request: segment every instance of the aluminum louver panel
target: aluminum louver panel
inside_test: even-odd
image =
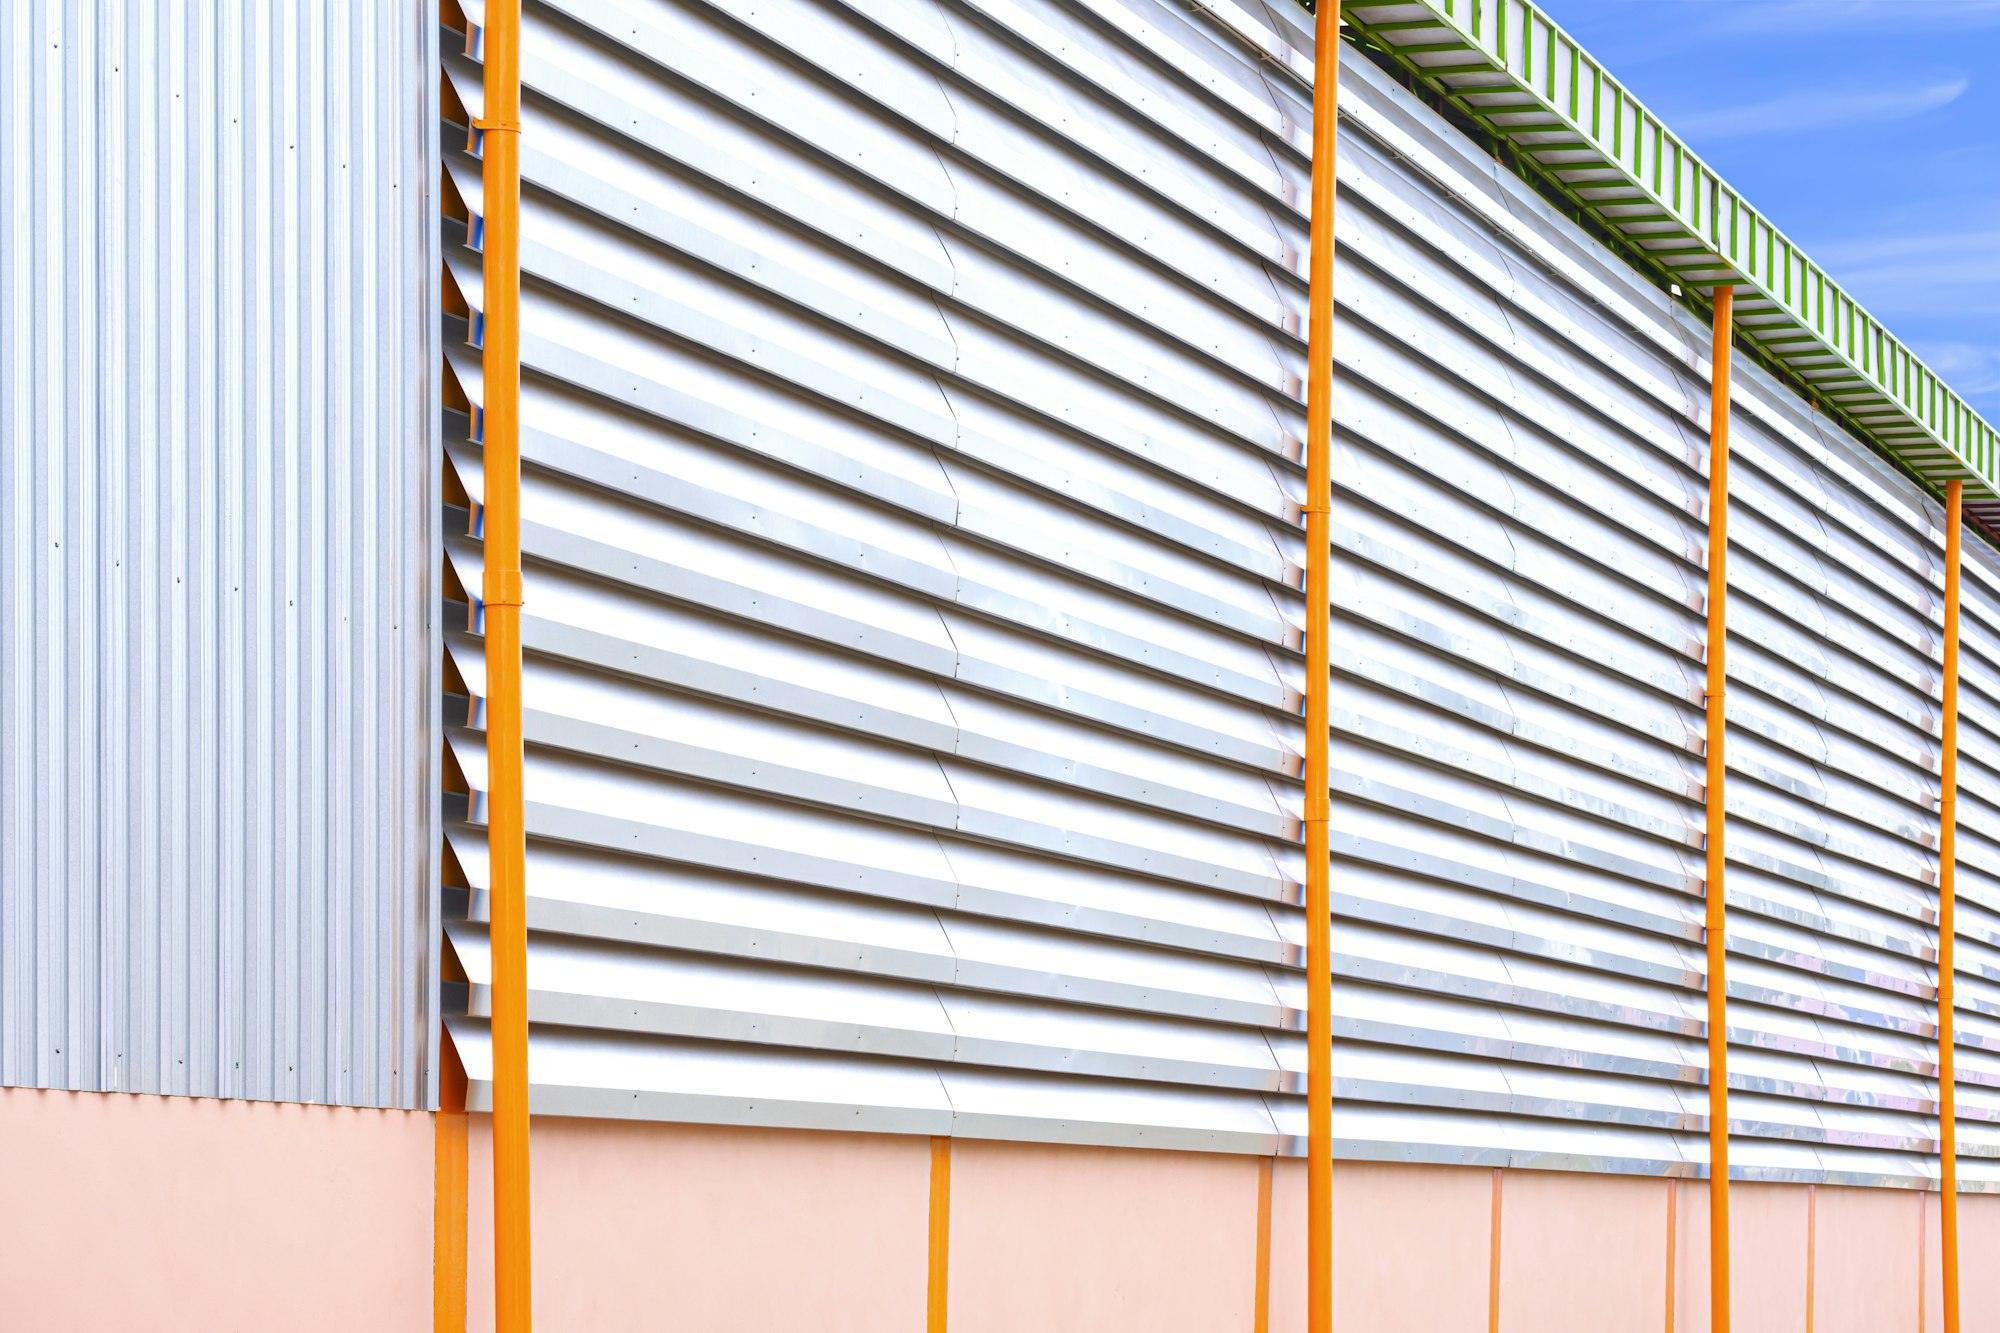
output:
[[[1804,1167],[1834,1179],[1918,1179],[1935,1174],[1934,1047],[1937,797],[1942,588],[1941,514],[1901,477],[1845,439],[1830,434],[1761,378],[1746,391],[1760,409],[1743,413],[1733,448],[1730,765],[1743,779],[1730,790],[1731,1025],[1741,1046],[1732,1066],[1732,1113],[1743,1139],[1739,1159],[1747,1170]]]
[[[553,1111],[1267,1151],[1303,1133],[1297,760],[1305,162],[1304,33],[1290,13],[1216,3],[1195,15],[1153,0],[587,4],[532,4],[524,50],[524,412],[530,971],[535,1106]],[[1337,1131],[1351,1155],[1661,1172],[1703,1163],[1700,779],[1705,333],[1363,60],[1350,60],[1341,163],[1335,679]],[[1746,375],[1737,840],[1744,1165],[1764,1177],[1916,1181],[1932,1134],[1925,1034],[1935,829],[1934,518],[1850,441],[1813,434],[1778,387]],[[466,976],[451,1027],[482,1099],[486,966],[477,611],[448,647],[460,683],[448,742],[470,796],[448,842],[468,892],[448,934]],[[479,587],[477,159],[447,153],[448,187],[473,221],[447,227],[447,272],[473,315],[446,338],[471,415],[446,423],[464,499],[447,561],[459,589]],[[476,44],[445,62],[457,141],[480,104]],[[1825,474],[1862,476],[1876,506],[1828,491]]]
[[[0,7],[0,1084],[420,1108],[433,1103],[429,1064],[437,1029],[437,311],[435,17],[395,0],[169,5],[143,0],[23,0]]]
[[[1961,1188],[2000,1188],[2000,558],[1982,542],[1966,542],[1962,578],[1958,868],[1957,873],[1958,958],[1958,1117]]]

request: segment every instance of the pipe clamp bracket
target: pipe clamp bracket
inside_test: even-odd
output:
[[[509,606],[518,608],[523,605],[524,583],[521,571],[493,571],[486,579],[487,587],[482,598],[483,604],[488,608]]]

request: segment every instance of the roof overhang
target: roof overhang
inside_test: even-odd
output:
[[[1349,0],[1342,12],[1349,27],[1516,151],[1521,162],[1625,243],[1629,254],[1695,293],[1735,285],[1738,334],[1872,442],[1934,488],[1963,479],[1967,513],[2000,529],[2000,484],[1995,484],[1996,431],[1761,213],[1735,191],[1530,0]]]

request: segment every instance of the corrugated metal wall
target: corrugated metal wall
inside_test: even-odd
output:
[[[0,1083],[400,1106],[425,1105],[435,1008],[436,461],[435,22],[396,0],[277,5],[26,0],[0,7],[0,975]]]
[[[1962,1181],[2000,1189],[2000,557],[1984,542],[1965,541],[1961,592],[1961,663],[1957,889],[1957,1056],[1959,1149]]]
[[[1292,5],[1148,0],[543,0],[528,7],[523,223],[532,1069],[538,1111],[1257,1151],[1294,1150],[1304,1129],[1298,758],[1307,37]],[[1660,1173],[1704,1163],[1700,773],[1707,334],[1362,58],[1349,58],[1340,172],[1335,697],[1338,1132],[1346,1155]],[[1915,1183],[1935,1173],[1932,999],[1941,537],[1937,507],[1752,369],[1739,393],[1731,665],[1731,832],[1738,1162],[1753,1177]],[[1996,1088],[1995,886],[2000,724],[2000,566],[1979,553],[1966,674],[1969,965],[1968,1081]],[[453,988],[451,1029],[483,1099],[486,961],[477,610],[447,647],[464,693],[449,703],[449,747],[470,797],[446,833],[462,902],[447,930],[469,984]],[[447,422],[449,465],[465,496],[447,558],[458,588],[478,589],[478,228],[451,226],[445,264],[474,317],[447,329],[447,355],[474,414]],[[447,61],[448,145],[479,106],[477,42]],[[478,216],[477,159],[447,151],[448,208]],[[1967,1116],[1992,1119],[2000,1098],[1969,1088]]]

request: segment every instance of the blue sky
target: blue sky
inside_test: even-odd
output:
[[[1987,417],[2000,425],[2000,0],[1543,0],[1543,8],[1728,180],[1756,204]]]

